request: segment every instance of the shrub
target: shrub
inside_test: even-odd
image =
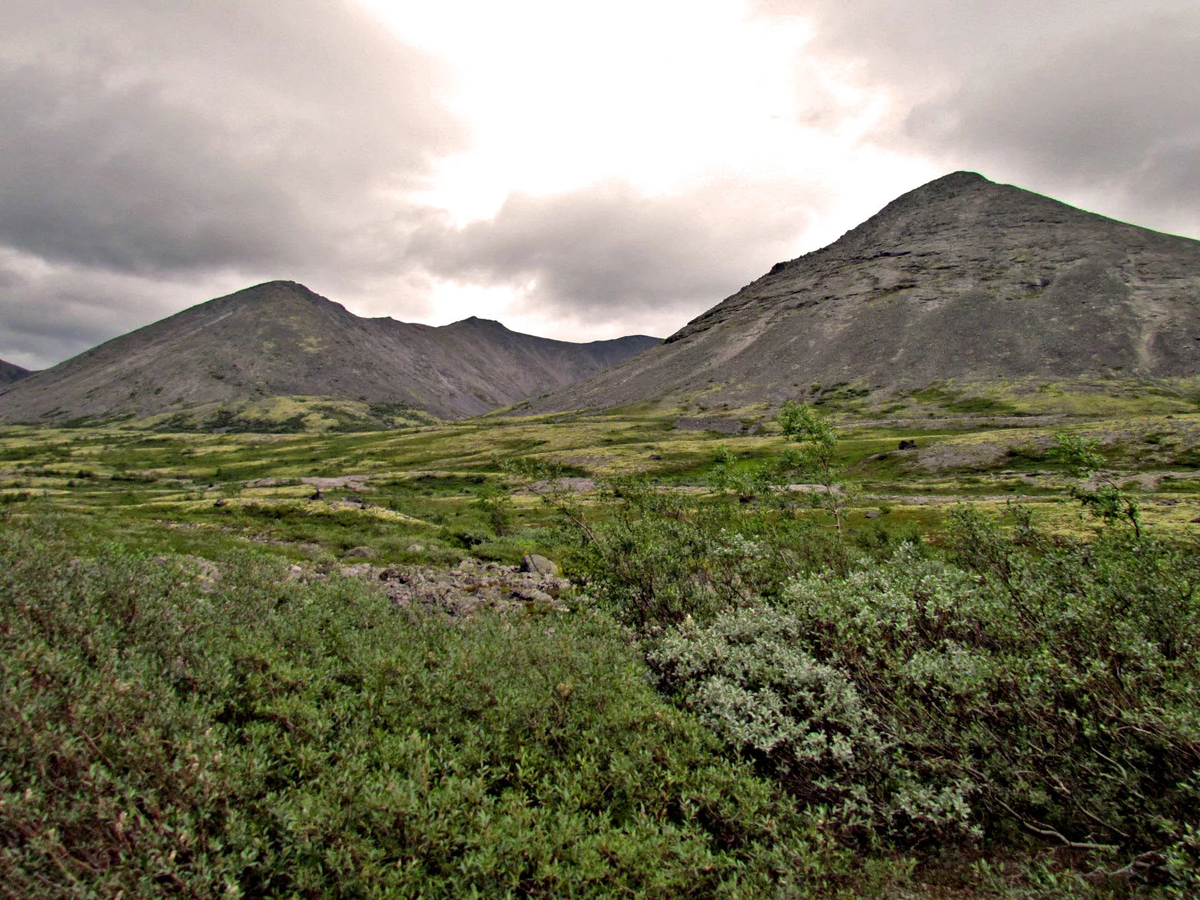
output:
[[[1176,848],[1173,866],[1187,865],[1200,801],[1200,713],[1193,698],[1200,667],[1200,556],[1114,530],[1087,544],[1055,544],[1021,522],[1011,538],[972,510],[962,510],[951,525],[951,545],[956,564],[921,558],[914,547],[902,546],[887,564],[864,562],[846,578],[817,573],[794,579],[777,604],[726,612],[706,627],[681,628],[649,655],[664,688],[713,727],[722,738],[809,803],[827,805],[843,831],[903,842],[1000,834],[1013,827],[1073,848],[1138,853]]]
[[[658,491],[644,480],[628,479],[603,484],[602,500],[608,504],[608,519],[592,528],[576,510],[565,528],[573,546],[572,569],[586,580],[590,591],[623,622],[648,632],[680,623],[689,617],[706,622],[722,610],[759,602],[763,596],[775,596],[794,572],[829,567],[844,567],[851,551],[832,536],[803,521],[770,509],[746,509],[732,497],[705,503],[681,493]]]
[[[0,883],[11,896],[336,896],[707,897],[796,896],[824,863],[807,844],[808,829],[793,807],[745,769],[722,759],[715,741],[687,715],[663,704],[648,685],[644,666],[605,619],[582,615],[523,620],[481,616],[459,623],[405,616],[361,582],[336,579],[308,585],[286,580],[277,566],[252,555],[226,559],[221,580],[206,590],[191,569],[109,548],[95,561],[77,559],[51,528],[0,529],[0,729]]]

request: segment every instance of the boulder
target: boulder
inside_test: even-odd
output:
[[[559,573],[559,567],[553,562],[545,557],[538,554],[527,554],[522,559],[520,566],[520,571],[524,573],[531,573],[542,576],[557,576]]]

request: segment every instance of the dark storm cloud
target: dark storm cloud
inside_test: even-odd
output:
[[[245,284],[239,279],[226,275],[224,280],[192,272],[180,273],[177,278],[144,277],[90,267],[66,264],[50,265],[35,257],[0,247],[0,348],[0,357],[35,370],[85,350],[106,339],[171,314],[186,305],[227,293]]]
[[[138,0],[45,2],[9,1],[0,13],[0,157],[0,242],[46,258],[134,272],[223,265],[259,266],[306,260],[330,249],[331,240],[379,210],[373,192],[411,187],[424,171],[429,157],[451,148],[458,134],[450,118],[430,99],[432,64],[345,5],[314,0],[293,0],[284,6],[215,0],[199,4],[167,4]]]
[[[266,277],[307,277],[380,266],[380,246],[402,240],[407,215],[395,199],[422,184],[434,159],[463,146],[463,129],[435,99],[445,75],[430,58],[404,45],[347,1],[291,0],[286,4],[217,0],[195,3],[163,3],[150,0],[9,0],[0,6],[0,247],[4,253],[0,357],[42,365],[205,298],[213,284],[241,286]]]
[[[1165,229],[1200,235],[1200,53],[1200,7],[1191,0],[1071,0],[1054,4],[1038,0],[934,0],[902,4],[880,0],[758,0],[758,9],[766,15],[793,14],[810,17],[816,29],[809,59],[840,61],[843,73],[870,89],[887,90],[898,115],[872,138],[879,143],[943,159],[947,168],[976,168],[993,177],[1105,207],[1101,211]],[[837,118],[837,102],[802,74],[800,84],[808,115],[817,122]]]
[[[627,185],[612,184],[546,197],[511,195],[494,218],[457,229],[442,223],[431,223],[416,232],[409,250],[431,273],[456,280],[484,284],[532,285],[526,306],[553,307],[561,315],[583,322],[599,322],[636,315],[702,311],[789,253],[791,239],[804,226],[807,213],[798,201],[775,188],[719,182],[681,196],[645,197]]]

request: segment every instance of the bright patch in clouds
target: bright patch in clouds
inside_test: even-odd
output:
[[[575,189],[604,179],[620,178],[651,194],[678,190],[711,172],[754,171],[796,165],[787,145],[796,115],[794,59],[810,32],[799,19],[782,24],[748,22],[742,2],[615,2],[587,5],[529,0],[499,4],[463,0],[421,5],[383,0],[362,0],[400,35],[449,62],[457,82],[448,104],[469,123],[473,145],[468,152],[444,161],[437,189],[427,196],[463,219],[491,215],[511,190],[545,194]]]
[[[718,192],[729,233],[755,233],[759,243],[740,259],[725,258],[726,275],[704,283],[705,293],[681,299],[666,290],[603,322],[594,312],[604,308],[595,295],[550,296],[526,286],[465,285],[473,276],[466,265],[457,280],[445,272],[437,283],[432,321],[447,322],[472,312],[504,318],[510,325],[557,337],[578,338],[583,321],[597,337],[611,337],[632,329],[669,333],[774,262],[828,242],[879,207],[881,198],[940,173],[925,162],[863,146],[862,138],[889,110],[884,93],[867,91],[846,77],[847,66],[804,57],[813,27],[805,17],[754,18],[741,0],[635,2],[627,0],[588,6],[538,0],[500,4],[461,0],[432,4],[360,0],[399,36],[444,60],[455,75],[445,103],[468,125],[468,148],[438,161],[429,188],[415,198],[447,213],[447,224],[460,228],[495,217],[514,194],[536,197],[573,196],[569,202],[587,203],[579,194],[619,182],[649,202],[674,199],[678,214],[688,218],[687,197],[711,209],[710,198]],[[762,221],[772,221],[772,234],[762,234]],[[627,215],[640,217],[632,199]],[[532,235],[550,243],[557,236]]]

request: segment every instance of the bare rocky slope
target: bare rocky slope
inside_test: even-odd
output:
[[[15,364],[0,359],[0,385],[9,384],[20,380],[27,377],[32,373],[28,370]]]
[[[627,360],[658,342],[657,338],[634,336],[582,344],[551,340],[513,332],[497,322],[472,318],[441,327],[405,323],[386,318],[363,318],[293,282],[270,282],[206,302],[120,337],[0,390],[0,420],[52,424],[83,420],[139,419],[216,404],[234,404],[280,396],[320,397],[412,408],[449,420],[479,414],[561,386]]]
[[[829,246],[782,264],[692,321],[653,350],[624,365],[521,406],[520,413],[611,408],[651,400],[742,408],[758,403],[777,404],[818,382],[893,392],[953,381],[960,384],[1029,379],[1050,381],[1085,377],[1142,378],[1190,378],[1200,370],[1200,241],[1158,233],[1087,212],[1013,186],[996,184],[975,173],[957,172],[910,191]]]

